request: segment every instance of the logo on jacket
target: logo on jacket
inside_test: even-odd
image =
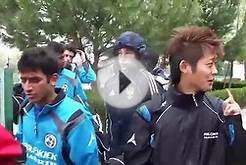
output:
[[[66,93],[68,89],[68,85],[66,84],[65,83],[62,87],[62,88],[64,92],[65,93]]]
[[[132,144],[136,146],[137,145],[136,142],[135,137],[135,133],[133,133],[133,134],[129,140],[128,139],[127,144],[132,143],[134,143]]]
[[[204,139],[217,139],[219,136],[219,132],[204,132],[203,135]]]
[[[51,134],[47,134],[45,137],[45,145],[50,148],[54,148],[56,146],[57,140],[55,136]]]

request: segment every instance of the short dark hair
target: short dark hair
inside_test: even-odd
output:
[[[205,51],[215,51],[219,57],[223,57],[224,53],[224,49],[222,40],[218,37],[214,31],[207,27],[189,26],[183,26],[185,27],[180,27],[175,29],[171,39],[169,40],[169,44],[167,48],[167,52],[166,52],[169,57],[170,67],[170,73],[171,83],[176,85],[180,82],[181,72],[179,68],[179,65],[182,60],[186,60],[192,67],[192,71],[195,71],[197,63],[201,57],[202,58],[205,54]]]
[[[33,48],[25,49],[21,57],[18,62],[17,66],[19,71],[22,72],[30,71],[35,71],[40,69],[46,76],[49,76],[53,74],[58,72],[58,62],[57,58],[53,55],[54,53],[55,52],[51,51],[44,47],[35,47]]]
[[[65,49],[65,48],[64,44],[53,41],[52,41],[47,44],[47,48],[53,51],[58,54],[60,54],[64,53]]]
[[[65,46],[65,50],[67,50],[73,53],[75,57],[76,52],[76,49],[73,45],[69,44]]]

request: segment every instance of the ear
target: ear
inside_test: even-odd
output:
[[[56,82],[58,78],[58,74],[56,73],[55,73],[51,75],[49,80],[51,85],[54,86],[56,85]]]
[[[179,65],[179,70],[180,68],[181,73],[192,73],[192,69],[190,64],[184,60],[182,60]]]

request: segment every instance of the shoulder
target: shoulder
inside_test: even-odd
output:
[[[144,81],[146,81],[148,84],[151,94],[152,95],[156,93],[159,93],[159,86],[156,81],[154,76],[149,72],[145,70],[140,70],[138,76],[137,74],[137,78],[140,83]]]
[[[83,105],[67,96],[62,100],[62,101],[57,107],[55,113],[56,111],[56,113],[63,121],[67,122],[72,115],[76,113],[78,114],[79,113],[83,113],[84,115],[84,109]]]
[[[146,121],[148,122],[152,122],[153,119],[152,119],[155,114],[159,114],[164,108],[168,106],[165,96],[165,93],[159,93],[152,95],[150,100],[147,101],[143,103],[138,107],[136,111],[139,115],[141,117]]]
[[[206,93],[204,96],[204,101],[206,105],[210,107],[210,108],[218,113],[221,113],[223,110],[223,100],[217,97],[207,95]]]

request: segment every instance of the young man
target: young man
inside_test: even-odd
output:
[[[105,94],[109,100],[111,99],[118,103],[118,105],[113,105],[108,102],[106,103],[107,115],[107,129],[109,137],[109,150],[107,153],[107,158],[110,164],[123,164],[122,159],[124,154],[123,149],[128,140],[128,127],[131,120],[132,115],[136,109],[139,104],[144,101],[151,99],[152,95],[159,94],[159,90],[158,86],[153,77],[143,66],[138,66],[138,63],[149,65],[151,63],[146,60],[151,60],[155,58],[151,56],[153,54],[148,51],[144,40],[138,33],[130,32],[123,32],[116,41],[114,48],[114,54],[117,58],[115,61],[114,67],[120,69],[115,69],[116,73],[113,74],[106,83],[105,88]],[[131,82],[132,86],[127,84],[127,81],[121,73],[125,73],[132,77]],[[122,97],[116,94],[118,83],[120,88],[125,86],[122,92],[125,93]],[[147,92],[143,89],[141,85],[145,83],[147,84]],[[152,68],[148,68],[150,71],[154,66]],[[119,78],[120,80],[120,85],[119,82]],[[117,71],[121,70],[121,72]]]
[[[241,134],[246,134],[242,130],[241,122],[239,112],[240,108],[236,102],[230,98],[224,102],[219,99],[211,97],[206,95],[206,91],[211,90],[217,72],[216,67],[216,63],[217,57],[223,56],[223,43],[211,29],[204,27],[195,27],[182,27],[177,29],[171,38],[167,53],[169,57],[171,72],[170,76],[171,80],[171,84],[160,103],[160,109],[153,108],[152,104],[153,100],[146,102],[140,107],[134,115],[131,125],[131,133],[134,134],[134,143],[128,143],[125,155],[125,163],[128,165],[150,165],[148,164],[159,165],[225,165],[230,157],[229,151],[229,147],[240,141],[246,143],[240,139]],[[142,106],[148,107],[148,111],[141,113]],[[241,152],[245,154],[245,148]]]
[[[90,64],[87,65],[87,63],[85,60],[84,64],[82,67],[78,68],[73,66],[72,64],[72,60],[76,53],[76,51],[73,47],[69,46],[65,46],[62,44],[55,42],[50,42],[47,47],[53,51],[55,52],[58,57],[59,67],[59,79],[57,80],[56,87],[62,88],[66,94],[70,97],[75,99],[79,101],[87,106],[87,97],[84,90],[82,88],[82,83],[90,83],[96,81],[96,75],[92,68],[91,69]],[[84,66],[89,66],[85,68],[84,68],[83,66]]]
[[[90,119],[84,113],[84,107],[79,103],[66,96],[62,90],[55,87],[58,74],[58,61],[52,53],[54,52],[49,51],[45,48],[33,48],[24,51],[23,54],[18,62],[18,69],[20,73],[21,82],[26,95],[29,101],[23,109],[23,115],[19,124],[19,131],[18,135],[19,139],[25,146],[27,150],[27,159],[26,164],[80,164],[95,165],[99,164],[98,160],[97,147],[94,129]]]

